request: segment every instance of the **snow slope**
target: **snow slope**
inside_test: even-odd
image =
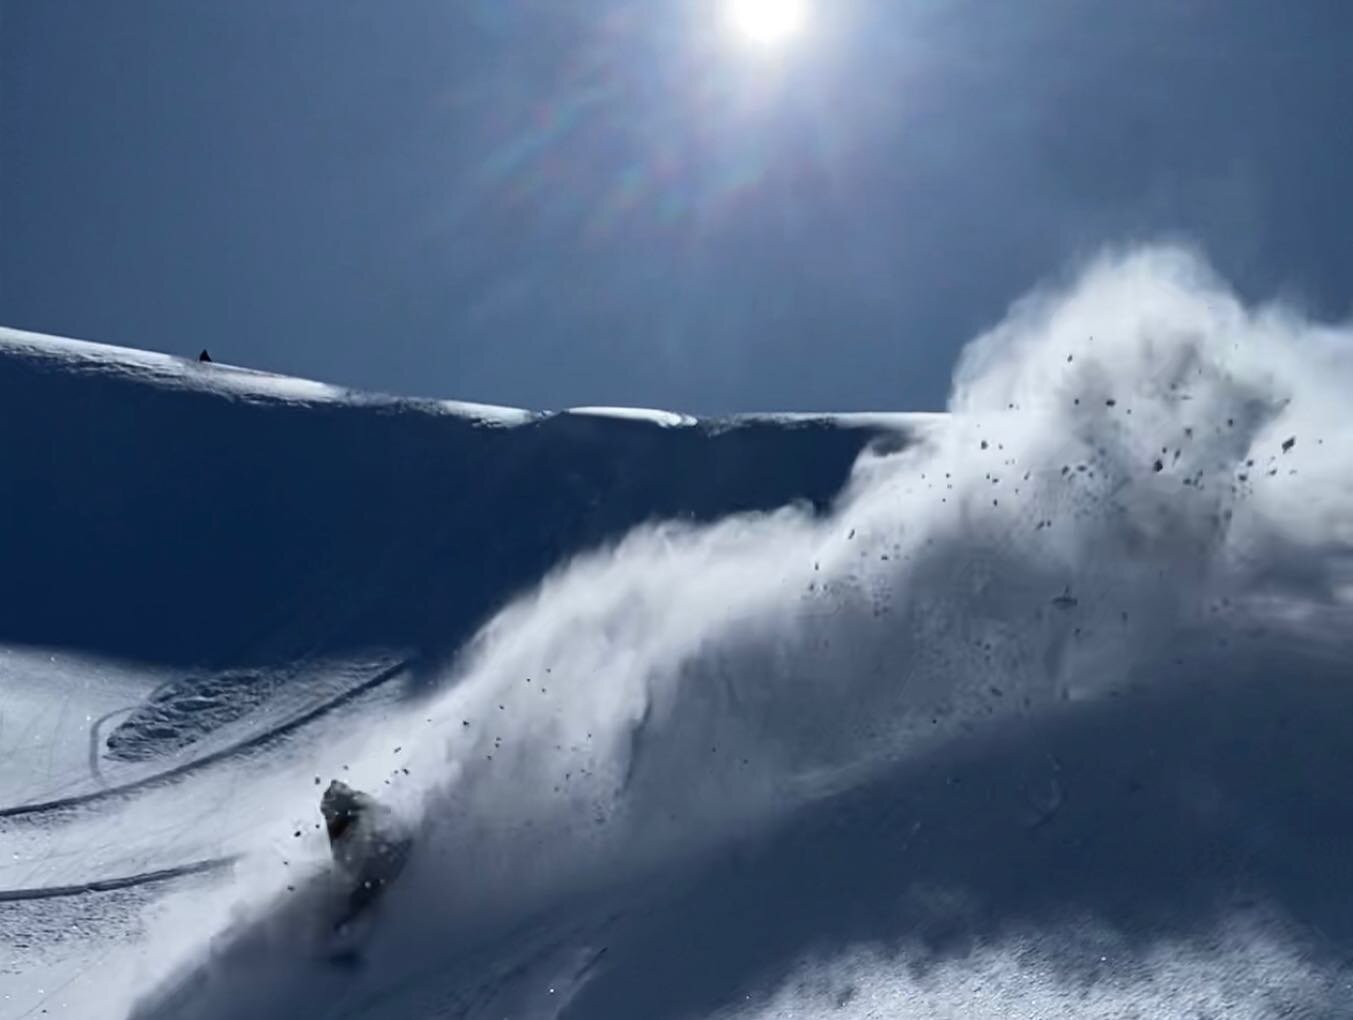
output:
[[[1067,288],[1032,295],[964,355],[947,416],[778,416],[714,422],[597,407],[554,416],[378,398],[233,369],[12,333],[0,334],[0,564],[0,791],[0,1016],[561,1018],[1345,1016],[1353,1012],[1349,767],[1353,762],[1353,428],[1344,401],[1353,379],[1353,336],[1281,308],[1246,309],[1187,252],[1150,249],[1103,258]],[[330,776],[379,793],[420,832],[408,870],[384,898],[355,966],[326,961],[321,937],[326,853],[316,802]]]

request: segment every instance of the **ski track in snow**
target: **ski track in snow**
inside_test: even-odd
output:
[[[131,875],[94,879],[68,886],[45,886],[26,889],[12,889],[0,890],[0,903],[65,898],[157,884],[219,870],[233,863],[234,858],[212,858],[158,870]]]
[[[1353,928],[1344,919],[1345,774],[1353,709],[1347,671],[1353,632],[1353,442],[1345,401],[1353,381],[1353,335],[1278,307],[1247,309],[1193,256],[1170,248],[1105,255],[1068,288],[1031,295],[964,355],[947,415],[885,419],[895,438],[866,445],[834,506],[734,513],[708,524],[651,521],[563,562],[497,609],[415,697],[378,692],[291,720],[249,718],[260,738],[109,797],[94,793],[51,817],[3,818],[0,869],[75,890],[55,917],[76,936],[31,935],[35,904],[0,904],[0,1014],[113,1018],[358,1017],[679,1018],[864,1017],[1341,1017],[1353,1007]],[[355,966],[327,963],[315,928],[324,908],[327,848],[317,823],[317,781],[336,776],[380,796],[421,832],[405,876],[383,896]],[[193,370],[171,360],[92,348],[52,354],[46,341],[8,335],[6,342],[65,371],[111,371],[178,386]],[[67,735],[102,703],[95,691],[78,721],[38,710],[37,732],[0,728],[0,752],[52,737],[51,769],[78,771]],[[81,884],[99,876],[154,874],[229,852],[235,866],[140,890],[134,906]],[[270,382],[257,392],[339,402],[343,395]],[[592,409],[602,429],[633,424],[613,410]],[[638,411],[639,424],[688,425]],[[790,431],[813,417],[764,422]]]
[[[225,746],[194,757],[177,765],[161,769],[115,785],[105,785],[98,789],[45,800],[0,806],[0,818],[17,818],[58,812],[128,795],[155,786],[167,783],[233,758],[244,756],[280,739],[402,675],[409,669],[411,663],[404,659],[345,689],[340,693],[302,712],[274,720],[267,727]]]

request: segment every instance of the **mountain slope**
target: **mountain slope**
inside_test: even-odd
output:
[[[375,398],[234,369],[8,334],[0,358],[6,422],[3,553],[13,566],[0,615],[0,790],[0,1013],[150,1020],[308,1016],[712,1020],[784,1017],[1344,1017],[1352,1011],[1348,770],[1353,764],[1353,438],[1345,406],[1353,379],[1353,334],[1279,307],[1247,308],[1187,252],[1153,248],[1104,258],[1063,289],[1032,295],[964,353],[947,415],[693,421],[668,413],[598,409],[552,416]],[[406,868],[343,948],[327,923],[343,896],[316,805],[329,778],[375,793],[416,836]]]
[[[902,416],[746,419],[672,426],[660,415],[597,412],[547,415],[469,405],[379,398],[233,368],[0,330],[0,402],[8,441],[0,446],[0,560],[0,642],[51,646],[182,669],[184,678],[158,689],[154,703],[112,733],[110,746],[117,755],[142,758],[256,707],[286,681],[276,667],[318,656],[342,657],[377,650],[419,662],[425,676],[501,603],[573,553],[603,543],[650,519],[706,520],[802,500],[822,509],[832,500],[862,447],[880,434],[902,435]]]

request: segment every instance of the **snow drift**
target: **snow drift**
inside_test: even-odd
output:
[[[101,505],[17,516],[29,578],[91,579],[90,613],[145,559],[146,577],[205,588],[221,573],[213,636],[200,639],[116,604],[108,621],[61,623],[54,598],[6,610],[8,639],[179,666],[264,670],[279,691],[354,669],[333,707],[280,734],[120,796],[13,822],[3,836],[29,861],[48,845],[104,847],[114,833],[166,832],[177,857],[239,855],[229,868],[147,896],[118,922],[134,939],[49,955],[63,988],[28,1000],[78,1016],[773,1016],[803,1010],[865,1016],[1197,1015],[1337,1015],[1349,1007],[1342,843],[1350,831],[1339,781],[1348,761],[1353,434],[1341,402],[1353,381],[1353,337],[1281,307],[1247,309],[1189,252],[1153,248],[1103,257],[1069,284],[1029,297],[964,354],[947,417],[704,424],[622,417],[474,418],[435,407],[222,390],[215,381],[148,380],[119,354],[73,355],[14,337],[0,379],[21,377],[39,422],[87,387],[109,406],[165,400],[143,438],[182,416],[255,435],[255,459],[234,454],[214,473],[185,448],[165,484],[153,457],[135,460],[145,486],[115,484],[115,466],[95,459],[112,500],[134,500],[151,522]],[[300,948],[306,880],[325,865],[314,809],[321,775],[377,790],[421,833],[406,873],[386,897],[358,971],[339,971]],[[198,734],[190,680],[177,680],[180,708],[123,733],[154,760],[185,760],[275,717],[277,702],[261,695]],[[166,533],[155,489],[165,485],[173,515],[219,507],[218,549],[183,564],[145,554]],[[60,545],[55,528],[94,520],[115,549],[102,574]],[[358,657],[392,657],[400,683],[363,687]],[[78,455],[69,452],[45,484],[66,502]],[[216,631],[270,633],[231,658]],[[33,478],[42,461],[7,448]],[[268,618],[292,599],[305,611]]]

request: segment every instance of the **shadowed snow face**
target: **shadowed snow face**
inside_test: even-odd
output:
[[[1271,641],[1340,640],[1314,609],[1345,616],[1353,526],[1353,438],[1342,403],[1353,382],[1350,333],[1314,325],[1285,308],[1246,310],[1189,254],[1170,248],[1103,257],[1068,288],[1027,298],[1000,326],[971,345],[957,373],[949,418],[924,429],[906,449],[866,453],[833,513],[821,518],[796,507],[699,528],[659,523],[565,565],[490,621],[463,655],[446,694],[366,733],[338,737],[357,786],[372,788],[390,774],[390,747],[399,745],[410,775],[389,788],[396,807],[424,824],[419,851],[396,890],[372,954],[396,969],[413,969],[564,897],[664,868],[943,745],[984,738],[1149,680],[1146,672],[1202,633],[1224,634],[1257,622],[1272,627]],[[194,940],[210,935],[245,891],[225,889],[220,910],[172,911],[153,937]],[[294,993],[308,978],[283,968],[273,978]],[[277,806],[279,818],[303,810],[305,793]],[[224,1001],[203,1015],[233,1015]],[[907,985],[881,990],[885,1005]]]

